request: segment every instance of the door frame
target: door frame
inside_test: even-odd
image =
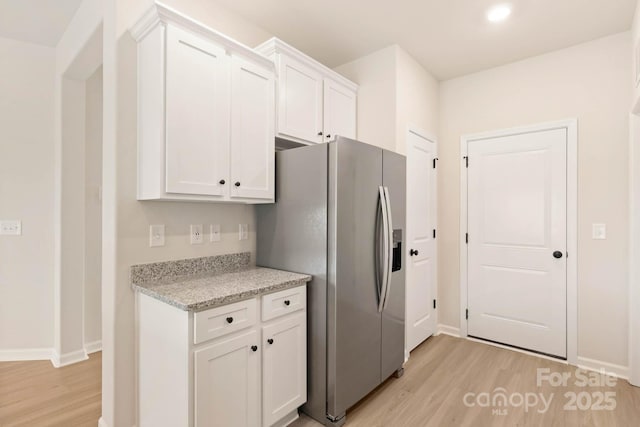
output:
[[[408,155],[409,151],[408,142],[408,136],[412,133],[422,138],[435,145],[435,149],[434,154],[437,159],[439,146],[437,138],[432,134],[414,125],[408,125],[406,129],[405,138],[405,151],[407,154],[407,166],[408,164]],[[436,236],[433,260],[434,278],[432,285],[432,295],[433,299],[438,300],[438,246],[439,242]],[[407,289],[407,284],[409,280],[409,258],[408,254],[410,238],[409,227],[409,212],[407,208],[405,215],[406,233],[404,254],[403,255],[407,261],[405,280],[405,290]],[[438,226],[438,168],[436,163],[435,174],[432,186],[433,195],[433,199],[436,206],[433,213],[434,217],[434,224],[437,234]],[[439,325],[438,307],[441,305],[436,303],[436,307],[433,312],[434,320],[434,335],[438,335]],[[405,362],[409,359],[410,355],[408,348],[408,331],[409,325],[406,321],[405,328]],[[405,321],[407,320],[407,301],[408,291],[405,291]],[[408,171],[406,177],[407,199],[407,206],[409,205],[408,200],[408,194],[409,178]]]
[[[465,237],[468,229],[468,176],[465,158],[468,154],[468,142],[500,137],[518,135],[528,133],[561,129],[567,129],[567,276],[567,362],[572,365],[577,365],[577,321],[577,262],[578,258],[577,235],[577,168],[578,122],[576,118],[564,120],[467,135],[463,135],[460,140],[460,265],[460,336],[468,338],[467,320],[465,315],[468,299],[468,248]]]

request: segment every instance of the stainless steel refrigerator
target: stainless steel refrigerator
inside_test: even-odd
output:
[[[310,274],[314,277],[308,288],[308,400],[301,410],[327,426],[341,426],[345,421],[346,411],[394,373],[398,376],[403,373],[405,332],[405,261],[403,257],[403,241],[405,226],[405,157],[358,141],[338,137],[334,142],[280,151],[276,155],[276,204],[257,206],[257,265]]]

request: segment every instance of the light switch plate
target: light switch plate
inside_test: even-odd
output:
[[[605,240],[606,238],[606,224],[592,224],[592,239],[595,240]]]
[[[203,225],[201,224],[197,224],[193,225],[194,224],[190,225],[190,242],[192,245],[195,244],[202,244],[204,239],[203,238]]]
[[[150,247],[159,247],[165,245],[165,224],[157,224],[155,225],[150,225],[150,229],[149,244]]]
[[[21,220],[2,220],[0,223],[0,235],[5,235],[20,236],[22,233]]]
[[[220,224],[211,224],[210,227],[210,242],[217,242],[221,241],[221,231]]]
[[[248,224],[239,224],[239,240],[247,240],[248,238]]]

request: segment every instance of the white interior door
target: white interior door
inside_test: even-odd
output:
[[[407,349],[410,351],[434,333],[436,324],[435,319],[436,249],[436,167],[437,143],[409,130],[407,142],[407,244],[405,252],[407,259],[407,286],[406,297],[407,323]]]
[[[566,255],[567,241],[567,129],[556,129],[471,141],[468,145],[468,335],[560,357],[566,357],[567,275]]]

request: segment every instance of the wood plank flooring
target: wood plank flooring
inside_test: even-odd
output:
[[[101,413],[101,351],[90,355],[89,360],[72,365],[56,369],[49,361],[5,362],[0,363],[0,426],[5,427],[15,426],[44,427],[96,427]]]
[[[429,339],[412,352],[403,377],[389,379],[347,413],[346,427],[447,427],[451,426],[498,427],[504,426],[559,427],[625,427],[640,426],[640,389],[629,385],[625,380],[617,380],[615,386],[579,386],[575,368],[556,362],[445,335],[441,335]],[[537,386],[537,368],[548,368],[550,373],[570,375],[565,386],[551,386],[548,381],[543,381],[541,387]],[[578,408],[589,408],[603,397],[605,392],[615,393],[614,402],[615,410],[582,410]],[[489,401],[501,390],[514,404],[481,407],[487,396],[479,393],[488,393]],[[291,427],[318,427],[318,423],[304,416],[294,423]],[[580,398],[575,410],[564,409],[565,405],[571,402],[565,393],[573,393]],[[538,405],[527,410],[520,403],[519,395],[533,403],[533,395],[537,395]],[[540,394],[550,403],[546,412]],[[468,403],[476,403],[475,407],[469,407],[463,402],[466,394]],[[604,379],[596,375],[597,381]],[[604,401],[601,406],[608,407]]]
[[[431,338],[413,351],[405,369],[405,375],[399,379],[391,378],[348,412],[346,427],[455,427],[459,426],[578,427],[625,427],[640,426],[640,388],[631,387],[625,380],[618,380],[614,386],[578,387],[575,369],[563,364],[479,343],[442,335]],[[88,361],[58,369],[53,368],[49,361],[0,363],[0,427],[18,426],[95,427],[101,412],[101,353],[94,353]],[[478,403],[485,404],[479,393],[486,393],[491,398],[503,388],[503,393],[520,403],[516,395],[537,394],[538,404],[526,410],[523,406],[513,405],[480,407]],[[570,375],[566,386],[552,387],[547,380],[539,388],[537,384],[537,368],[548,368],[550,373]],[[580,410],[579,405],[597,403],[599,393],[614,392],[615,410]],[[572,402],[564,395],[568,392],[581,396],[582,402],[576,402],[576,410],[564,410],[565,404]],[[291,427],[319,427],[314,421],[303,416]],[[546,412],[540,400],[540,394],[551,402]],[[466,393],[477,393],[466,397],[468,402],[477,404],[473,407],[465,406],[464,400]]]

